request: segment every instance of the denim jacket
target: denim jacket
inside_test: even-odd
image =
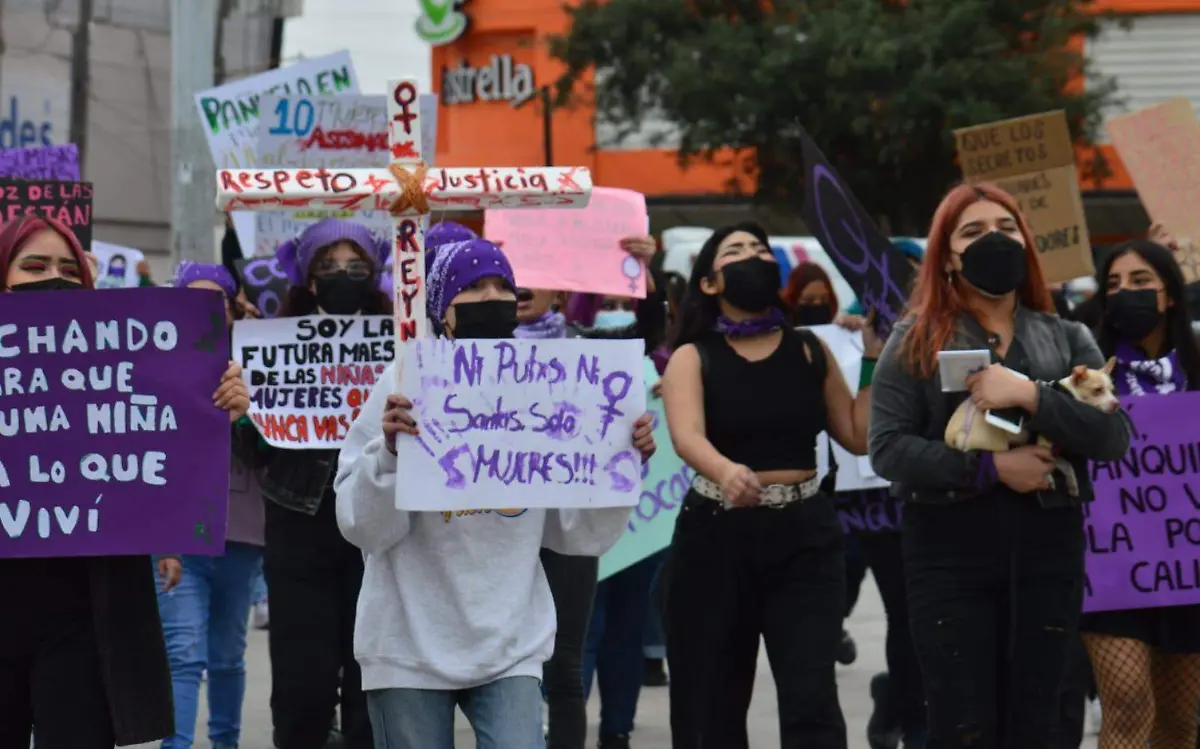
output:
[[[927,379],[915,375],[907,361],[903,338],[912,324],[911,317],[897,324],[878,362],[872,382],[869,455],[876,474],[892,482],[893,494],[907,501],[941,503],[958,501],[996,488],[987,481],[978,452],[962,452],[944,444],[944,431],[950,418],[967,393],[942,393],[939,374]],[[1093,498],[1087,460],[1118,460],[1127,453],[1130,437],[1124,412],[1105,413],[1052,386],[1079,364],[1098,370],[1105,362],[1093,338],[1083,325],[1017,306],[1014,339],[1003,361],[993,351],[992,358],[1040,383],[1037,412],[1027,422],[1029,432],[1046,436],[1072,464],[1080,483],[1080,497],[1071,497],[1062,491],[1038,491],[1038,500],[1043,507],[1074,506]],[[971,315],[961,314],[948,350],[990,349],[987,333]]]
[[[247,419],[241,419],[235,427],[234,452],[251,467],[264,469],[260,479],[264,498],[287,509],[310,515],[316,514],[327,488],[331,486],[337,470],[338,451],[317,449],[299,450],[285,450],[272,447],[261,440],[253,424]]]

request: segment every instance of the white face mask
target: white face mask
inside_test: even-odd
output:
[[[629,310],[600,310],[596,315],[594,322],[594,327],[600,329],[615,329],[629,326],[636,321],[635,313]]]

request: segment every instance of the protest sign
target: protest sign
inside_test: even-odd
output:
[[[0,294],[0,539],[0,557],[46,557],[175,553],[215,555],[223,554],[230,460],[230,425],[228,413],[213,406],[212,397],[228,364],[228,341],[223,304],[219,293],[181,289],[139,289],[108,292],[69,291],[35,294]]]
[[[1106,128],[1119,155],[1134,182],[1140,198],[1152,220],[1161,224],[1179,239],[1191,240],[1185,248],[1182,242],[1177,259],[1188,283],[1200,281],[1200,255],[1195,247],[1200,241],[1200,216],[1195,208],[1200,202],[1200,124],[1190,101],[1185,98],[1177,98],[1162,104],[1108,120]]]
[[[1094,274],[1094,265],[1077,177],[1073,146],[1064,111],[1051,112],[955,130],[957,149],[964,177],[968,182],[993,181],[1015,198],[1033,233],[1042,269],[1048,283],[1058,283]]]
[[[135,288],[140,286],[140,279],[136,271],[137,265],[145,259],[144,255],[140,250],[94,240],[91,245],[91,253],[97,257],[100,269],[95,284],[97,288],[111,289],[116,288]]]
[[[903,253],[880,231],[807,133],[802,130],[801,135],[806,181],[802,215],[806,224],[813,233],[865,307],[876,310],[877,330],[885,337],[903,313],[913,270]]]
[[[644,365],[647,411],[654,418],[654,437],[657,448],[655,455],[642,466],[641,493],[626,530],[615,546],[600,559],[598,579],[602,580],[664,549],[671,543],[676,519],[695,473],[674,451],[666,422],[662,398],[653,396],[650,391],[659,378],[653,362],[645,358]]]
[[[29,181],[10,179],[0,179],[0,223],[7,222],[24,215],[31,215],[54,218],[70,228],[85,250],[91,246],[93,189],[91,182],[45,181]]]
[[[276,249],[285,242],[297,236],[310,226],[327,218],[338,218],[353,221],[367,227],[377,239],[387,239],[394,230],[393,220],[387,211],[365,211],[357,212],[341,210],[319,209],[308,209],[294,212],[268,211],[255,212],[252,216],[255,220],[254,245],[253,257],[274,256]]]
[[[301,317],[238,321],[233,328],[233,357],[242,367],[251,398],[250,416],[266,443],[282,449],[338,448],[379,377],[395,357],[395,326],[391,316],[305,316]]]
[[[624,237],[645,235],[648,230],[648,217],[644,195],[630,190],[594,187],[587,208],[567,210],[490,210],[485,212],[485,237],[502,247],[514,269],[517,285],[527,288],[573,291],[644,298],[646,294],[645,272],[640,262],[621,249],[619,242]]]
[[[274,256],[237,259],[234,264],[247,301],[257,309],[263,319],[276,318],[287,296],[289,283],[287,275]]]
[[[217,169],[254,167],[258,162],[257,139],[260,116],[269,117],[276,113],[263,110],[260,105],[263,95],[281,93],[325,96],[346,93],[358,93],[358,82],[349,53],[343,51],[328,56],[301,61],[287,67],[275,69],[198,93],[195,97],[196,105],[203,122],[210,151]],[[254,234],[255,217],[245,212],[233,212],[233,222],[244,255],[251,256],[257,244]]]
[[[1087,571],[1084,611],[1097,611],[1200,604],[1200,458],[1194,414],[1200,413],[1200,393],[1186,392],[1121,399],[1134,425],[1129,453],[1119,461],[1097,462],[1090,466],[1096,499],[1086,507]]]
[[[13,148],[0,150],[0,177],[39,180],[79,181],[80,177],[78,150],[75,144],[60,145],[25,148]]]
[[[399,391],[412,398],[421,436],[397,439],[397,507],[402,510],[423,511],[524,508],[592,508],[635,505],[642,488],[640,455],[632,444],[633,423],[645,412],[645,389],[642,381],[644,345],[640,340],[600,341],[579,339],[454,341],[446,339],[417,339],[409,341]]]

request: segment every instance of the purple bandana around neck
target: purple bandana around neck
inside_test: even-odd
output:
[[[530,339],[557,339],[566,337],[566,320],[562,313],[548,311],[532,322],[519,324],[514,333],[515,338]]]
[[[782,328],[785,322],[782,310],[773,306],[767,315],[740,321],[734,321],[723,315],[719,317],[715,327],[716,332],[734,338],[742,338],[756,336]]]
[[[665,344],[659,346],[651,352],[650,357],[655,366],[660,378],[664,373],[671,354],[671,349]]]
[[[1165,356],[1157,359],[1148,359],[1133,345],[1121,342],[1116,349],[1117,360],[1113,375],[1114,386],[1117,394],[1124,396],[1140,396],[1150,394],[1166,394],[1187,390],[1186,376],[1179,364],[1177,351],[1173,350]]]

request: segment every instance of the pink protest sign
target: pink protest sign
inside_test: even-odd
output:
[[[554,209],[485,211],[485,237],[500,245],[513,266],[518,285],[528,288],[573,291],[644,298],[646,294],[645,270],[637,260],[621,249],[619,242],[623,237],[647,235],[648,217],[644,195],[624,189],[594,187],[589,205],[584,209],[558,210]]]
[[[1092,463],[1095,500],[1087,506],[1086,531],[1088,551],[1084,611],[1097,611],[1200,604],[1200,455],[1194,418],[1200,407],[1200,392],[1165,394],[1121,399],[1135,427],[1128,454],[1119,461]]]

